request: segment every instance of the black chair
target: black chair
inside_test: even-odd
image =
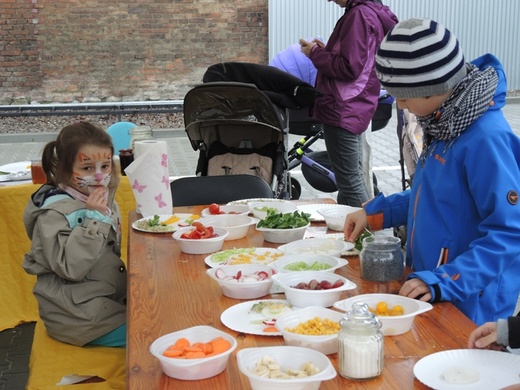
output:
[[[274,198],[274,193],[268,183],[258,176],[245,174],[240,175],[208,176],[185,177],[174,180],[170,183],[174,207],[211,204],[211,203],[224,204],[231,201],[243,199],[256,198]]]

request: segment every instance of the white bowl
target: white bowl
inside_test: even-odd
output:
[[[216,233],[217,237],[208,238],[202,239],[192,239],[180,238],[183,233],[191,231],[195,227],[188,227],[180,229],[173,233],[173,238],[179,242],[180,248],[182,252],[190,254],[206,254],[216,252],[221,250],[223,246],[224,241],[228,234],[227,230],[220,228],[214,228],[214,233]]]
[[[225,229],[229,234],[225,239],[226,241],[240,239],[246,236],[250,226],[255,224],[259,221],[255,218],[247,216],[249,215],[229,214],[222,214],[220,215],[214,215],[202,218],[198,221],[206,226],[211,226]]]
[[[221,213],[234,215],[235,214],[244,215],[248,215],[250,212],[249,206],[245,205],[219,205]],[[209,212],[209,208],[204,208],[201,213],[201,217],[206,217],[214,215]]]
[[[264,219],[267,215],[267,209],[275,209],[277,213],[292,213],[299,210],[296,205],[292,203],[288,202],[271,202],[267,201],[265,202],[249,202],[248,206],[250,210],[253,214],[253,216],[259,219]]]
[[[294,255],[284,255],[270,265],[278,272],[282,273],[289,272],[313,271],[328,272],[333,272],[337,269],[342,267],[348,264],[348,261],[339,257],[335,257],[326,255],[314,254],[296,254]],[[297,266],[302,266],[298,269],[290,269]],[[313,270],[311,267],[313,264],[316,264]]]
[[[362,209],[362,208],[343,205],[337,205],[321,209],[317,209],[317,213],[318,213],[324,217],[328,228],[332,230],[339,231],[343,231],[344,229],[346,216],[351,213]]]
[[[295,241],[278,247],[278,249],[288,254],[319,254],[328,255],[336,257],[340,257],[342,253],[351,249],[354,248],[354,244],[346,241],[327,238],[309,238]]]
[[[333,379],[337,374],[335,370],[327,356],[317,351],[307,348],[292,346],[274,346],[269,347],[243,348],[237,352],[237,360],[240,371],[249,378],[250,383],[252,390],[276,390],[280,389],[301,390],[316,390],[320,388],[321,381]],[[253,372],[259,360],[266,356],[272,358],[279,364],[282,371],[290,369],[300,369],[303,364],[311,362],[319,368],[319,372],[311,376],[301,378],[285,379],[273,379],[266,377],[261,377]]]
[[[215,328],[208,326],[195,326],[193,327],[170,333],[160,337],[153,342],[150,347],[150,352],[159,360],[164,373],[168,376],[176,379],[187,380],[197,380],[209,378],[219,374],[225,369],[230,355],[237,347],[237,341],[230,335]],[[182,359],[166,357],[162,354],[168,347],[172,345],[179,339],[185,337],[190,343],[201,342],[208,342],[218,337],[222,337],[231,343],[231,348],[220,354],[203,358],[193,359]]]
[[[283,244],[302,239],[304,237],[306,230],[310,225],[310,223],[302,227],[295,228],[289,229],[277,229],[261,227],[255,226],[256,230],[262,232],[264,240],[273,243],[278,243]]]
[[[327,335],[305,335],[292,332],[286,329],[292,329],[299,325],[317,317],[323,320],[327,319],[339,323],[344,313],[322,307],[314,306],[310,306],[297,311],[285,314],[278,318],[275,324],[276,328],[281,332],[285,342],[288,345],[306,347],[316,350],[326,355],[332,354],[338,352],[338,333]]]
[[[334,303],[334,307],[345,312],[351,310],[353,304],[357,302],[367,303],[370,308],[375,309],[378,302],[384,301],[391,307],[398,305],[402,306],[405,314],[397,316],[377,316],[382,324],[381,332],[385,335],[399,335],[405,333],[410,330],[416,315],[431,310],[433,306],[429,303],[394,294],[386,294],[375,293],[371,294],[364,294],[343,300]]]
[[[221,288],[222,294],[228,297],[236,299],[255,299],[268,295],[274,281],[271,278],[275,271],[269,266],[256,264],[244,264],[242,265],[222,266],[208,269],[206,272],[209,276],[217,282]],[[243,276],[254,274],[256,272],[267,272],[268,278],[263,280],[257,281],[248,278],[248,281],[239,281],[236,279],[224,279],[217,277],[216,273],[222,273],[227,277],[234,277],[239,273]]]
[[[339,298],[342,292],[348,290],[356,288],[356,284],[349,280],[341,276],[331,272],[309,271],[305,272],[297,272],[279,273],[271,276],[275,283],[283,289],[287,301],[294,306],[299,307],[317,306],[326,307],[332,306]],[[298,283],[302,282],[309,283],[313,278],[319,282],[326,280],[332,284],[339,280],[343,281],[343,285],[336,288],[324,290],[307,290],[295,288]]]

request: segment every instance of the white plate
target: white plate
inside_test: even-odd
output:
[[[284,252],[274,248],[259,248],[252,247],[248,248],[237,248],[221,251],[210,255],[205,258],[205,263],[212,268],[223,265],[231,265],[244,264],[244,262],[236,263],[240,256],[241,255],[250,255],[250,264],[261,264],[266,265],[275,261],[280,257],[284,255]]]
[[[414,375],[424,384],[435,389],[451,390],[452,389],[462,390],[467,389],[475,390],[480,389],[484,390],[499,389],[514,384],[520,384],[520,356],[505,352],[489,350],[465,349],[451,350],[439,352],[424,357],[417,362],[414,367]],[[469,384],[452,384],[446,381],[442,376],[444,371],[455,368],[459,368],[463,371],[468,370],[479,373],[479,381]]]
[[[166,226],[164,230],[156,231],[145,228],[138,226],[140,222],[149,220],[154,217],[148,217],[140,219],[132,223],[132,228],[139,231],[143,232],[152,233],[170,233],[174,232],[181,227],[185,227],[191,225],[192,221],[201,218],[197,214],[180,213],[168,214],[159,215],[160,222],[162,222],[167,220],[174,215],[180,220]],[[198,218],[192,218],[196,216]]]
[[[223,312],[220,318],[222,323],[227,327],[234,331],[248,334],[268,336],[282,336],[281,332],[266,332],[262,331],[267,327],[261,320],[272,319],[272,316],[269,317],[261,313],[251,312],[253,305],[262,302],[279,303],[288,304],[287,300],[265,299],[240,303],[232,306]],[[300,308],[292,307],[292,311],[301,309]]]
[[[232,201],[227,203],[227,205],[246,205],[250,202],[289,202],[289,200],[273,198],[251,198],[247,199],[244,199]]]
[[[31,163],[30,161],[24,161],[20,162],[11,163],[0,166],[0,172],[7,172],[10,174],[0,174],[0,181],[12,181],[27,180],[31,180],[31,171],[30,167]]]
[[[322,215],[317,212],[317,210],[322,209],[330,208],[333,207],[337,207],[337,204],[309,204],[307,205],[299,205],[297,206],[300,212],[304,212],[310,214],[310,220],[316,222],[321,222],[325,221],[325,219]]]

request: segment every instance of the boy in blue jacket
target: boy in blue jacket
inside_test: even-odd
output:
[[[478,325],[512,315],[520,292],[520,207],[518,200],[520,181],[520,140],[512,131],[501,110],[505,103],[506,81],[502,66],[498,59],[488,54],[466,64],[456,37],[446,28],[431,20],[416,18],[400,22],[386,35],[377,52],[376,71],[382,86],[396,98],[398,106],[415,114],[424,132],[423,147],[411,189],[388,197],[380,194],[364,205],[364,209],[346,217],[345,238],[353,242],[367,225],[372,231],[406,224],[408,229],[406,262],[414,271],[398,292],[402,295],[431,302],[450,301]]]

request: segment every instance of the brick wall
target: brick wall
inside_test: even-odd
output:
[[[0,104],[21,104],[33,102],[83,102],[181,99],[194,84],[201,82],[203,73],[210,64],[226,61],[266,63],[268,55],[267,36],[267,0],[80,0],[0,0]]]

